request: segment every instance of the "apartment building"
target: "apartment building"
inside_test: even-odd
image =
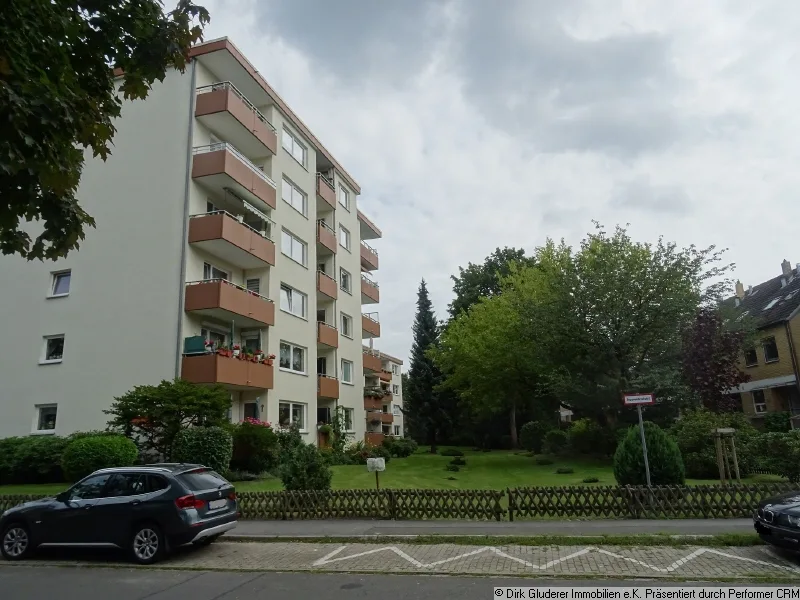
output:
[[[798,366],[800,362],[800,263],[793,268],[789,261],[784,260],[779,275],[756,286],[750,286],[746,290],[741,282],[737,282],[735,297],[729,300],[745,315],[756,320],[758,331],[758,342],[743,353],[739,367],[750,376],[750,381],[730,392],[741,401],[742,410],[758,425],[766,414],[777,411],[788,411],[792,416],[793,427],[800,426],[800,379]]]
[[[138,385],[153,384],[179,376],[199,384],[222,383],[231,393],[230,420],[256,417],[283,425],[296,422],[309,444],[318,442],[317,427],[342,406],[349,431],[358,439],[365,439],[368,425],[363,398],[365,363],[362,345],[379,337],[377,253],[366,241],[381,238],[381,230],[359,210],[360,186],[226,37],[196,46],[186,73],[171,72],[144,101],[125,103],[108,162],[87,158],[78,196],[97,224],[77,251],[54,263],[29,263],[17,257],[0,257],[0,272],[7,283],[1,295],[5,352],[0,367],[0,435],[60,434],[105,427],[111,400]]]
[[[401,369],[403,362],[399,359],[368,346],[364,346],[364,405],[367,420],[366,441],[376,445],[381,443],[386,436],[404,437],[402,373]]]

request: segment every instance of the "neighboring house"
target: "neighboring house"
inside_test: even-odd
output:
[[[368,346],[364,346],[364,386],[365,394],[364,401],[366,424],[366,438],[370,443],[379,444],[388,436],[400,437],[404,435],[402,382],[401,371],[403,361]]]
[[[736,296],[726,301],[739,308],[742,315],[755,319],[758,327],[758,342],[752,347],[747,349],[741,359],[740,368],[751,377],[750,381],[731,391],[732,395],[740,397],[743,411],[756,423],[769,412],[787,411],[792,414],[793,426],[800,427],[800,381],[798,366],[800,362],[800,263],[793,269],[789,261],[783,261],[780,275],[746,290],[740,281],[736,283]]]
[[[379,303],[378,283],[361,273],[378,269],[378,253],[363,241],[382,237],[380,231],[359,209],[360,186],[230,41],[224,37],[194,46],[186,73],[169,72],[144,101],[124,102],[111,155],[106,162],[88,156],[77,196],[96,221],[77,251],[55,262],[29,262],[17,256],[0,257],[0,274],[7,283],[0,292],[5,351],[0,366],[0,437],[33,434],[64,434],[105,428],[108,416],[103,413],[114,399],[136,386],[179,377],[201,384],[220,383],[231,392],[230,420],[257,417],[280,425],[297,424],[307,442],[317,442],[317,424],[329,418],[334,407],[343,406],[348,427],[357,439],[366,438],[362,341],[381,335],[376,312],[362,317],[362,305]],[[207,343],[275,354],[274,365],[243,361],[205,350]]]

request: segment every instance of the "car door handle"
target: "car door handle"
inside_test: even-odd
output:
[[[141,500],[134,500],[131,502],[131,506],[136,506],[141,504]]]
[[[84,508],[84,510],[89,510],[91,509],[93,505],[86,505],[82,508]]]

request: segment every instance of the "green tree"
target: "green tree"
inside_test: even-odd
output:
[[[18,254],[29,259],[58,259],[77,247],[85,237],[84,227],[95,225],[94,219],[81,208],[76,195],[84,163],[84,148],[106,160],[115,131],[113,120],[120,115],[122,103],[117,91],[112,68],[124,71],[120,92],[125,100],[145,99],[155,81],[163,81],[168,68],[184,71],[192,43],[202,39],[202,27],[210,20],[206,9],[187,0],[178,0],[175,10],[165,14],[160,0],[105,0],[6,0],[0,21],[0,123],[4,123],[0,143],[0,248],[3,254]],[[42,220],[44,229],[34,240],[20,225],[22,221]]]
[[[681,485],[685,483],[684,466],[679,448],[675,441],[654,423],[647,421],[644,425],[649,467],[652,485]],[[641,437],[641,433],[638,426],[632,426],[618,447],[614,457],[614,475],[618,485],[647,485],[646,474]]]
[[[103,413],[110,415],[109,428],[133,438],[143,452],[154,453],[165,459],[171,459],[175,438],[181,430],[194,426],[220,426],[226,423],[226,416],[231,404],[230,392],[220,385],[210,386],[196,385],[180,379],[172,381],[163,380],[158,386],[137,386],[122,396],[115,398],[110,408]]]

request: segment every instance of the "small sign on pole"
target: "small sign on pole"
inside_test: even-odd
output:
[[[625,406],[636,406],[638,415],[646,476],[647,487],[651,487],[651,481],[645,433],[643,425],[643,419],[641,409],[642,405],[651,405],[655,404],[655,396],[651,393],[632,393],[628,394],[623,394],[623,402]]]
[[[379,483],[379,472],[384,471],[385,469],[385,459],[381,457],[377,458],[367,458],[367,466],[368,472],[375,472],[376,482],[376,488],[380,490]]]

